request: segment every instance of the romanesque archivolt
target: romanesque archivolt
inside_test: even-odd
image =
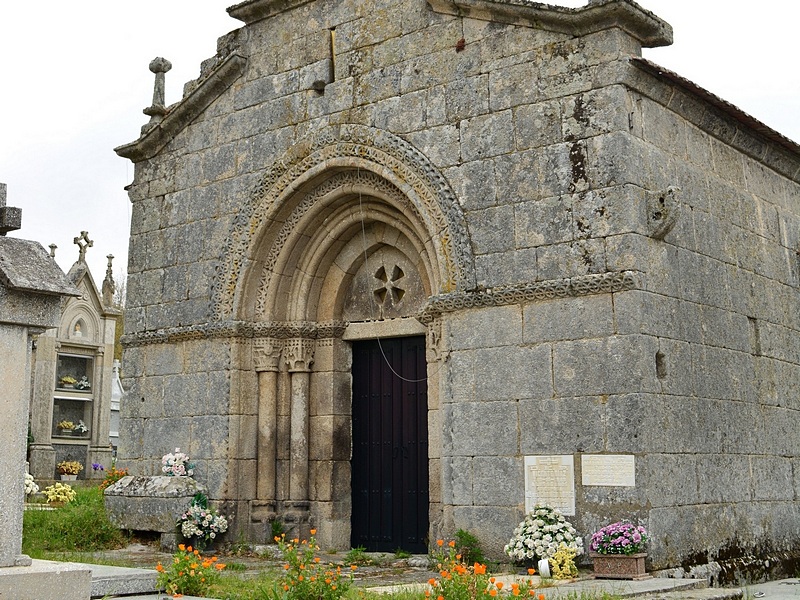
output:
[[[448,183],[424,155],[404,140],[388,132],[359,125],[342,125],[327,127],[291,148],[283,157],[268,168],[234,222],[216,273],[212,297],[214,319],[220,321],[234,317],[246,270],[251,264],[256,247],[263,243],[261,237],[266,229],[279,229],[271,239],[263,264],[259,289],[265,290],[271,276],[270,263],[281,251],[282,239],[291,234],[290,221],[297,222],[323,192],[304,190],[305,198],[296,205],[280,227],[275,215],[286,209],[286,202],[300,190],[336,171],[347,172],[350,178],[370,178],[369,184],[381,187],[385,193],[400,194],[419,219],[422,229],[420,236],[430,240],[435,250],[437,293],[472,290],[475,285],[474,263],[464,215]],[[342,185],[343,181],[332,181],[321,185]]]

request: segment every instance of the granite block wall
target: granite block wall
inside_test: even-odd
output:
[[[597,527],[620,517],[644,521],[652,531],[651,568],[672,567],[689,557],[713,559],[725,546],[743,552],[791,547],[799,537],[782,517],[798,510],[797,376],[800,365],[798,299],[799,148],[751,126],[741,114],[677,77],[665,76],[640,58],[642,45],[670,43],[669,27],[625,0],[594,3],[586,11],[618,8],[632,20],[571,35],[556,27],[532,26],[525,9],[513,23],[489,9],[471,16],[448,14],[445,1],[401,0],[270,3],[264,0],[231,11],[247,25],[220,39],[218,50],[172,113],[191,115],[162,143],[148,133],[124,150],[135,162],[126,327],[128,389],[120,454],[129,466],[154,472],[159,456],[177,446],[190,449],[213,498],[236,500],[244,523],[258,472],[259,387],[248,340],[269,324],[257,288],[308,268],[297,256],[270,262],[291,240],[335,225],[318,214],[293,220],[293,209],[331,174],[368,165],[410,197],[419,192],[407,177],[423,162],[451,203],[443,212],[464,219],[468,287],[433,289],[420,318],[429,333],[431,540],[467,528],[496,558],[524,513],[524,456],[572,454],[576,459],[576,526],[587,536]],[[334,354],[318,343],[310,380],[310,499],[315,517],[340,529],[329,541],[345,544],[349,490],[349,358],[347,342],[337,342]],[[636,487],[581,486],[581,454],[633,454]],[[277,477],[280,494],[288,494],[291,375],[283,365],[277,380]],[[282,314],[296,314],[325,284],[273,284],[267,296]],[[404,152],[402,168],[380,160],[384,138]],[[422,270],[453,258],[424,251],[415,260]],[[275,223],[296,223],[289,234],[265,233],[266,212]],[[241,58],[238,74],[223,86],[219,72]],[[277,188],[292,191],[296,200],[264,199]],[[552,10],[550,24],[582,12]],[[339,311],[335,294],[319,304]],[[160,128],[174,127],[169,112]],[[248,252],[233,252],[244,238]],[[195,98],[212,88],[204,105]]]

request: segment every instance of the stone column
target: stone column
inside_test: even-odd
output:
[[[55,477],[56,457],[56,452],[52,444],[53,389],[56,376],[56,359],[59,345],[56,340],[55,333],[51,331],[38,337],[36,344],[36,356],[31,403],[31,433],[33,437],[33,442],[30,447],[29,468],[31,475],[38,479],[51,479]]]
[[[0,377],[3,387],[3,392],[0,396],[0,411],[4,420],[4,429],[8,435],[2,442],[0,454],[0,480],[5,491],[0,497],[0,512],[3,516],[4,526],[0,528],[0,567],[4,567],[22,564],[30,564],[30,559],[21,555],[22,541],[22,517],[24,501],[24,479],[26,459],[26,440],[28,417],[28,390],[27,385],[29,378],[25,376],[26,367],[29,363],[28,349],[30,345],[27,330],[23,327],[8,326],[0,323],[0,353],[3,357]]]
[[[276,497],[277,430],[277,404],[279,361],[283,342],[270,338],[254,340],[253,353],[254,367],[258,374],[258,396],[257,495],[259,501],[275,501]]]
[[[289,497],[291,501],[308,501],[309,479],[309,456],[308,452],[310,371],[316,342],[312,339],[294,339],[286,342],[286,358],[291,378],[290,427],[291,446],[290,455],[290,476]]]

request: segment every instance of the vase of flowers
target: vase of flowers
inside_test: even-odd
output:
[[[583,554],[583,541],[574,528],[557,509],[544,505],[536,505],[514,531],[514,535],[504,549],[505,553],[515,561],[526,563],[538,563],[538,561],[552,559],[559,550],[563,548],[573,551],[575,556]]]
[[[83,465],[77,461],[63,461],[57,464],[57,468],[62,480],[72,481],[76,480],[79,472],[83,469]]]
[[[218,535],[227,531],[228,521],[226,517],[217,513],[214,509],[208,506],[208,500],[205,494],[198,493],[193,498],[189,507],[178,519],[176,524],[180,530],[181,534],[185,539],[193,541],[193,545],[199,550],[203,550],[208,545],[214,541]]]
[[[621,521],[605,526],[593,534],[590,546],[590,556],[593,562],[594,575],[598,578],[641,580],[651,578],[646,572],[645,561],[647,555],[643,550],[648,538],[646,530],[643,526],[634,524],[628,521]]]
[[[62,420],[57,423],[57,429],[59,430],[60,434],[64,436],[68,435],[72,435],[75,426],[74,422],[67,420]]]
[[[166,454],[162,458],[162,472],[169,476],[192,476],[195,464],[190,463],[188,455],[180,451],[180,448],[175,448],[175,452]]]
[[[80,419],[77,424],[74,426],[72,431],[73,435],[81,436],[82,437],[89,432],[88,428],[85,423]]]
[[[58,385],[59,387],[68,389],[73,388],[77,382],[75,378],[69,375],[64,375],[59,378]]]

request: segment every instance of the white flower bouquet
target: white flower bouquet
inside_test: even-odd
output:
[[[25,495],[28,496],[38,493],[40,488],[35,482],[34,478],[31,474],[26,472],[25,475],[24,485]]]
[[[583,541],[574,528],[559,511],[545,505],[537,505],[525,518],[514,531],[514,535],[504,549],[507,555],[515,561],[531,561],[551,558],[563,547],[573,551],[578,555],[583,554]]]
[[[208,507],[207,498],[202,494],[196,495],[188,509],[177,519],[177,524],[184,538],[189,539],[194,538],[196,547],[202,549],[206,544],[212,542],[218,535],[227,531],[228,521],[225,516],[219,514],[212,508]]]
[[[166,454],[162,458],[162,472],[170,476],[192,476],[194,469],[194,465],[190,463],[188,455],[180,451],[180,448],[175,448],[175,452]]]

